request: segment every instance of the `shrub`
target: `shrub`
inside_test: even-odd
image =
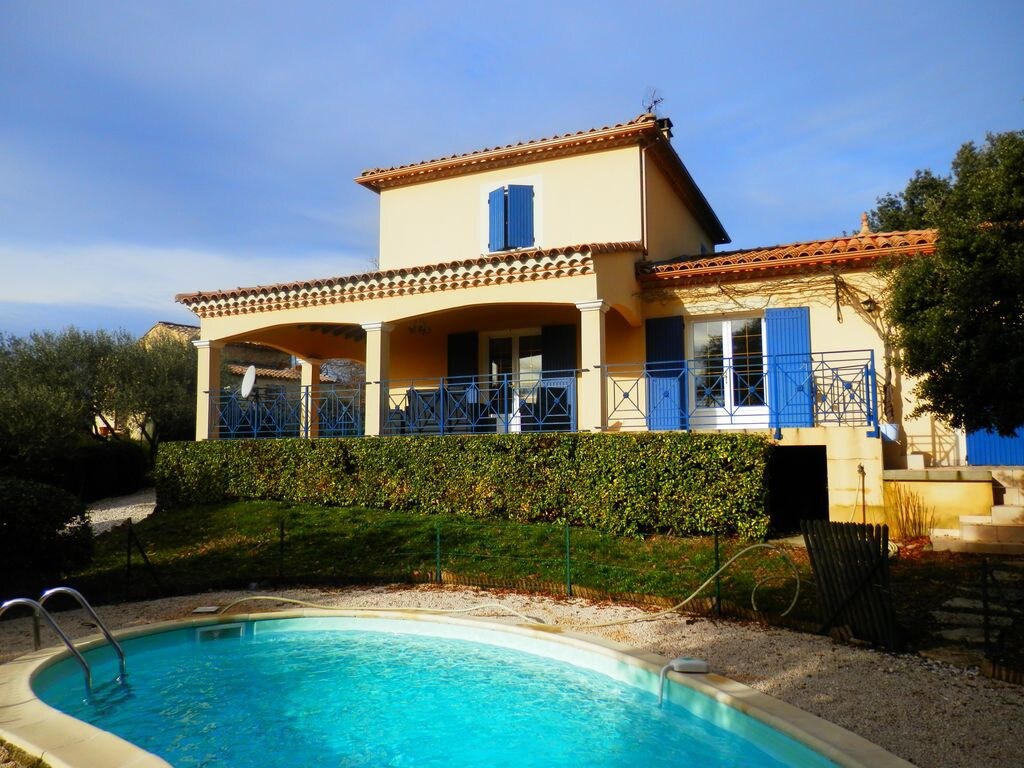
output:
[[[0,540],[3,546],[2,574],[6,583],[4,590],[17,585],[27,584],[38,578],[58,577],[88,563],[92,552],[93,539],[83,503],[70,493],[54,486],[0,475]]]
[[[618,534],[735,532],[747,538],[762,538],[767,532],[765,472],[770,442],[757,435],[667,433],[567,434],[388,437],[352,439],[215,441],[161,444],[154,473],[161,509],[239,499],[266,499],[325,505],[418,510],[476,517],[496,517],[524,522],[559,521]]]
[[[85,501],[131,493],[145,485],[151,465],[148,449],[139,441],[117,440],[101,440],[82,436],[70,442],[44,461],[13,463],[0,468],[6,474],[61,487]]]
[[[887,483],[884,490],[885,504],[885,517],[893,540],[899,541],[930,536],[935,520],[935,509],[925,505],[921,495],[897,483]]]
[[[150,467],[149,452],[145,445],[139,441],[117,440],[99,440],[89,439],[81,442],[69,450],[62,460],[64,464],[60,470],[62,477],[59,485],[86,501],[131,493],[144,486]]]

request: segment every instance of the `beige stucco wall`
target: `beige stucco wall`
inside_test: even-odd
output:
[[[535,247],[546,248],[587,243],[642,241],[639,148],[624,147],[420,183],[384,190],[380,197],[380,269],[393,269],[477,258],[488,251],[488,219],[487,194],[506,184],[525,184],[534,186]]]
[[[815,352],[869,350],[874,352],[877,375],[880,418],[885,420],[882,390],[886,375],[884,309],[885,292],[883,279],[872,271],[843,273],[839,285],[839,308],[836,312],[836,280],[827,273],[732,283],[646,291],[644,298],[644,317],[660,317],[681,314],[689,320],[705,318],[762,314],[768,308],[809,307],[812,347]],[[913,380],[902,375],[895,364],[890,364],[889,373],[892,386],[893,419],[901,428],[899,442],[885,445],[886,467],[905,468],[908,453],[925,451],[933,465],[955,465],[963,462],[962,438],[947,426],[927,415],[910,417],[917,406]],[[861,303],[869,298],[876,302],[877,308],[869,314]]]
[[[961,515],[971,515],[990,516],[994,502],[993,485],[990,473],[986,470],[971,469],[961,470],[939,470],[928,471],[890,471],[885,473],[885,486],[897,486],[919,496],[925,506],[934,512],[933,529],[959,529]]]
[[[446,371],[446,338],[449,333],[522,329],[557,323],[580,323],[576,304],[603,298],[613,309],[605,317],[606,364],[639,363],[645,359],[643,318],[683,314],[691,324],[695,318],[762,314],[766,308],[806,306],[810,309],[812,347],[815,351],[874,350],[881,408],[885,366],[881,307],[868,314],[860,302],[870,297],[881,305],[885,297],[881,279],[871,272],[848,273],[841,277],[837,315],[835,279],[826,273],[738,283],[640,291],[632,275],[638,253],[595,255],[596,274],[460,289],[205,319],[202,325],[203,339],[225,341],[241,338],[271,345],[302,358],[323,359],[337,357],[365,360],[365,342],[311,330],[308,326],[362,325],[379,321],[393,325],[391,377],[442,376]],[[902,427],[898,442],[884,445],[885,467],[905,468],[908,452],[928,452],[930,464],[955,464],[962,457],[957,434],[926,416],[910,418],[916,405],[912,382],[904,380],[896,367],[890,367],[895,422]],[[622,152],[600,153],[621,160]]]
[[[646,233],[646,242],[649,260],[656,261],[687,255],[700,255],[702,244],[708,254],[715,249],[709,238],[680,198],[659,166],[645,152],[644,159],[644,173]]]
[[[865,427],[847,427],[829,426],[824,427],[783,429],[780,444],[790,446],[825,446],[829,497],[829,518],[835,522],[857,522],[884,523],[884,499],[882,482],[883,464],[882,440],[868,436]],[[863,493],[861,469],[863,467]]]

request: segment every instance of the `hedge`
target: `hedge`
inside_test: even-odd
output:
[[[623,535],[660,533],[703,534],[719,531],[758,540],[767,534],[766,467],[771,443],[759,435],[735,434],[645,433],[380,437],[353,439],[211,441],[161,444],[154,472],[160,509],[244,499],[391,509],[413,509],[481,518],[495,517],[524,522],[557,521]]]

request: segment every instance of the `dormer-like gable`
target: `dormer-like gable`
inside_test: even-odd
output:
[[[625,123],[389,168],[376,168],[363,172],[355,181],[381,194],[380,225],[380,268],[396,269],[468,259],[511,250],[559,248],[571,243],[641,242],[652,259],[692,250],[710,251],[718,244],[730,242],[727,234],[670,143],[670,121],[647,114]]]

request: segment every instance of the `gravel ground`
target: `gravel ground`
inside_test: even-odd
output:
[[[99,534],[129,519],[135,522],[139,522],[153,512],[156,502],[155,489],[149,488],[130,495],[105,499],[96,502],[88,506],[87,513],[94,534]]]
[[[584,624],[649,616],[651,612],[632,607],[464,588],[402,587],[335,590],[288,590],[273,594],[312,601],[320,605],[458,608],[497,602],[530,616],[671,657],[688,654],[709,660],[712,669],[853,731],[918,765],[939,767],[1024,766],[1019,743],[1024,714],[1024,688],[982,678],[975,672],[912,656],[895,656],[861,648],[835,644],[826,638],[748,624],[679,616],[603,629],[590,629]],[[98,613],[114,629],[187,616],[197,605],[226,605],[235,599],[256,593],[222,592],[103,607]],[[0,623],[0,661],[5,661],[31,649],[30,619],[19,619]],[[75,637],[94,632],[81,612],[61,613],[58,620]],[[284,608],[288,605],[251,602],[236,609],[245,612]]]

